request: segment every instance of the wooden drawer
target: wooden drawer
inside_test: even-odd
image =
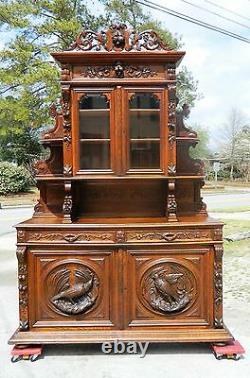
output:
[[[218,241],[222,240],[222,232],[221,227],[214,228],[190,227],[179,227],[170,226],[166,227],[161,227],[157,228],[153,227],[138,227],[134,228],[124,227],[119,228],[117,227],[99,229],[101,228],[77,228],[71,227],[70,229],[60,228],[51,228],[18,229],[18,243],[37,244],[46,244],[83,245],[88,245],[92,244],[99,245],[109,245],[111,244],[116,245],[157,243],[166,244],[192,242],[205,242]]]

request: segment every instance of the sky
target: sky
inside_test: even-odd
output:
[[[232,108],[236,108],[245,115],[246,123],[250,123],[250,44],[232,38],[201,27],[153,9],[152,15],[164,25],[171,33],[175,33],[181,37],[184,44],[182,48],[186,53],[181,65],[185,65],[192,72],[195,79],[199,81],[198,90],[203,96],[202,100],[197,101],[189,117],[188,124],[198,124],[209,131],[211,147],[215,149],[221,138],[223,126],[226,122]],[[222,28],[241,35],[250,39],[250,0],[210,0],[215,3],[240,14],[249,19],[247,20],[227,12],[214,6],[206,0],[188,0],[188,2],[201,6],[246,25],[249,29],[239,25],[235,24],[187,4],[184,0],[151,0],[156,3]],[[7,34],[0,39],[0,49],[11,36]]]
[[[221,133],[221,129],[226,122],[231,109],[235,107],[245,114],[246,122],[250,123],[250,44],[235,39],[201,27],[161,12],[154,10],[153,13],[154,18],[161,20],[164,26],[172,33],[176,33],[181,36],[184,43],[182,50],[187,52],[181,64],[186,66],[193,74],[194,78],[199,81],[198,88],[203,95],[203,99],[196,102],[195,106],[192,110],[187,123],[192,124],[198,123],[208,130],[210,134],[210,139],[216,145],[219,141]],[[221,5],[242,15],[249,18],[249,20],[246,20],[213,6],[204,0],[189,0],[192,4],[197,4],[210,10],[232,19],[249,27],[249,29],[243,27],[225,20],[193,7],[180,0],[151,0],[154,2],[190,16],[231,31],[250,39],[250,5],[250,0],[210,0],[217,4]]]

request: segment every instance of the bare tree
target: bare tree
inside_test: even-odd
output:
[[[237,162],[239,158],[238,154],[239,150],[238,148],[239,144],[239,138],[242,133],[243,129],[246,124],[246,119],[244,115],[240,110],[236,108],[232,108],[229,115],[226,123],[223,128],[223,139],[224,137],[223,146],[223,155],[228,159],[230,167],[230,180],[233,181],[234,175],[234,171],[237,165]]]
[[[237,167],[241,173],[247,183],[250,179],[250,125],[245,125],[237,138],[235,148],[235,156],[237,164]]]

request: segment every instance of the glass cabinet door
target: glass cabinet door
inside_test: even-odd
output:
[[[154,170],[161,171],[162,162],[162,154],[161,147],[163,134],[162,133],[162,128],[161,121],[162,117],[161,100],[161,93],[158,93],[138,91],[139,92],[129,93],[128,98],[127,144],[128,142],[127,151],[127,158],[128,170],[132,172],[135,171],[149,171]]]
[[[111,148],[110,125],[110,106],[109,95],[102,93],[90,93],[85,94],[80,98],[79,103],[79,171],[92,170],[111,170]]]

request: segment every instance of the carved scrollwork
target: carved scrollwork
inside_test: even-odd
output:
[[[110,77],[113,70],[113,66],[86,66],[82,71],[81,76],[85,77],[94,78],[106,78]]]
[[[95,32],[91,30],[87,30],[80,33],[73,44],[72,43],[68,50],[96,51],[129,51],[133,50],[136,51],[140,51],[171,50],[171,48],[165,44],[156,32],[152,30],[147,30],[137,33],[133,30],[128,30],[126,24],[117,22],[113,23],[107,31]]]
[[[91,308],[92,308],[96,301],[99,293],[99,279],[94,271],[81,263],[70,264],[70,263],[55,269],[49,274],[46,282],[47,286],[47,292],[49,293],[50,307],[54,310],[59,310],[62,314],[69,315],[75,315],[84,313]]]
[[[22,332],[28,330],[29,326],[28,319],[28,272],[26,250],[28,248],[18,246],[16,252],[18,263],[18,277],[19,299],[19,318],[20,316],[19,328]]]
[[[137,51],[138,50],[147,50],[151,51],[156,50],[170,50],[170,48],[164,44],[164,43],[156,32],[152,30],[141,31],[137,36],[135,34],[135,37],[134,42],[132,46],[135,45]]]
[[[154,310],[166,314],[173,314],[185,310],[191,306],[197,295],[196,281],[193,273],[184,266],[180,264],[172,262],[168,262],[164,263],[161,263],[147,270],[143,276],[142,281],[142,295],[147,304]]]
[[[99,51],[105,48],[106,41],[106,37],[105,33],[102,32],[98,33],[91,30],[85,30],[87,31],[82,31],[77,37],[75,42],[71,44],[68,50],[73,50],[92,51]]]

